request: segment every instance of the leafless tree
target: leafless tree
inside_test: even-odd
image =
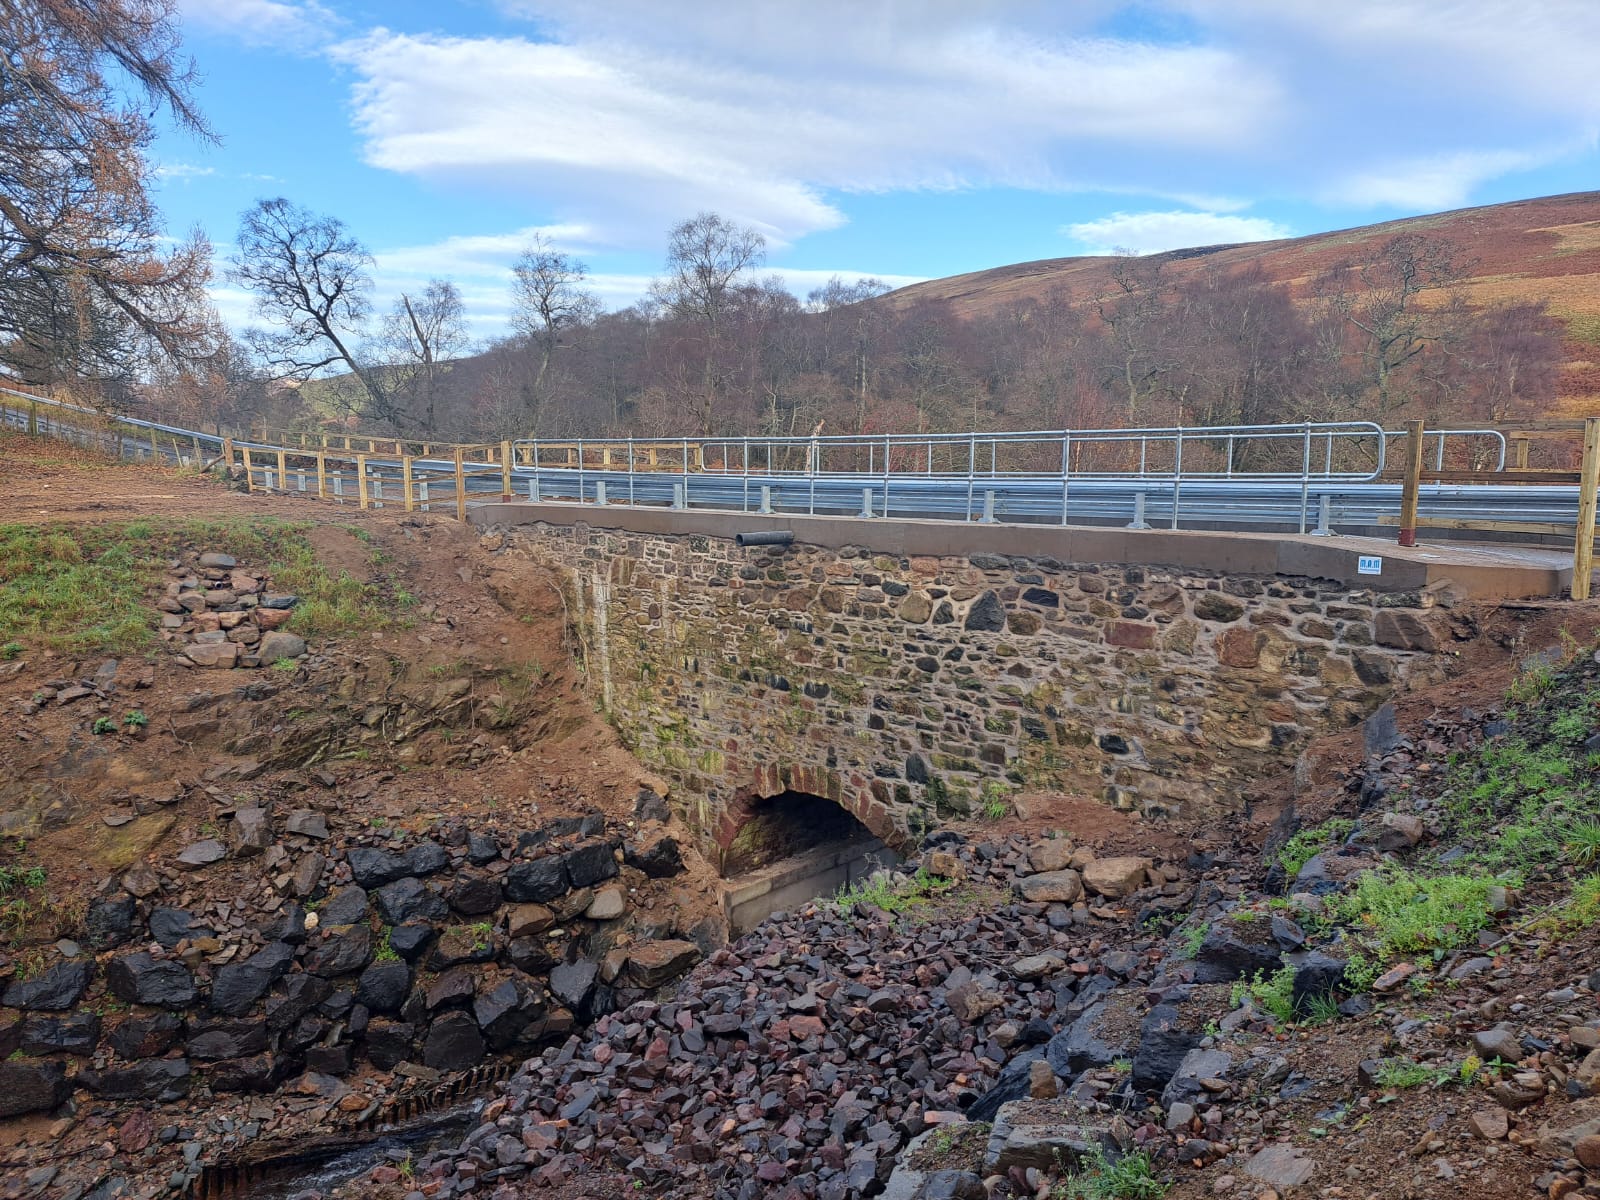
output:
[[[596,297],[581,286],[588,275],[586,264],[553,246],[541,233],[519,257],[514,266],[512,326],[535,348],[536,369],[525,388],[529,431],[537,435],[548,395],[547,381],[554,354],[572,329],[589,324],[601,309]]]
[[[443,390],[443,382],[456,360],[469,351],[470,343],[464,320],[464,306],[459,289],[449,280],[432,279],[420,293],[402,293],[384,323],[381,342],[384,353],[385,382],[396,408],[406,407],[412,419],[430,438],[438,432],[438,402]]]
[[[371,313],[371,256],[336,217],[318,216],[282,197],[261,201],[244,215],[236,242],[231,277],[255,294],[257,314],[274,324],[272,329],[250,331],[251,344],[281,377],[305,380],[335,365],[346,368],[358,386],[340,394],[354,397],[348,404],[358,417],[383,423],[398,433],[405,418],[381,372],[357,353]]]
[[[142,371],[154,353],[181,357],[202,347],[208,331],[203,290],[210,274],[210,245],[196,232],[171,252],[161,251],[162,224],[146,189],[150,167],[144,154],[154,134],[153,115],[164,108],[178,126],[206,140],[212,136],[191,99],[193,68],[181,55],[173,0],[0,0],[0,360],[30,382],[49,384],[72,377],[125,382]]]
[[[760,266],[765,260],[765,240],[759,232],[711,212],[702,212],[670,230],[665,276],[653,281],[651,295],[674,315],[697,326],[703,346],[699,421],[702,433],[713,431],[719,390],[718,361],[723,326],[735,283],[748,271]]]

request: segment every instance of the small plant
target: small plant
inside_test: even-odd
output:
[[[94,735],[103,735],[117,732],[117,723],[109,717],[100,717],[95,720],[90,728]]]
[[[1519,673],[1507,691],[1507,702],[1520,705],[1536,701],[1545,695],[1553,688],[1555,681],[1554,671],[1547,663],[1539,662]]]
[[[926,903],[955,886],[952,881],[937,878],[920,868],[916,875],[902,885],[896,886],[887,875],[878,875],[853,886],[841,888],[831,902],[842,913],[846,913],[857,904],[865,904],[893,914],[899,914]]]
[[[1198,956],[1199,951],[1210,931],[1210,925],[1206,922],[1186,928],[1182,934],[1183,944],[1179,954],[1186,959],[1192,959]]]
[[[981,812],[986,819],[993,821],[1001,820],[1012,813],[1013,806],[1004,786],[997,781],[991,780],[983,784],[980,794]]]
[[[1248,909],[1241,909],[1232,913],[1232,918],[1235,922],[1247,924],[1253,922],[1258,919],[1258,915],[1255,911]]]
[[[1337,1021],[1341,1015],[1338,1002],[1331,994],[1310,995],[1305,999],[1302,1023],[1316,1025],[1331,1023]]]
[[[403,1159],[396,1164],[396,1168],[402,1180],[409,1182],[414,1178],[415,1169],[411,1153],[408,1151]]]
[[[21,642],[12,641],[0,646],[0,658],[8,661],[17,659],[24,651],[24,647]]]
[[[394,950],[391,944],[392,927],[384,925],[374,957],[376,962],[384,963],[401,961],[399,954]]]
[[[1591,867],[1600,859],[1600,820],[1586,818],[1570,822],[1562,831],[1562,851],[1573,864],[1580,867]]]
[[[1214,1039],[1220,1038],[1223,1032],[1220,1023],[1215,1019],[1211,1019],[1206,1022],[1203,1028],[1204,1036]]]
[[[133,728],[146,728],[150,722],[144,711],[135,709],[128,712],[124,718],[124,725]]]
[[[1154,1174],[1150,1155],[1146,1152],[1130,1153],[1112,1162],[1101,1147],[1097,1146],[1079,1162],[1081,1170],[1068,1173],[1052,1192],[1053,1200],[1159,1200],[1166,1195],[1170,1185]]]
[[[298,669],[298,663],[294,659],[285,657],[275,660],[272,664],[272,669],[282,672],[288,673],[293,672]]]
[[[1294,1020],[1293,984],[1296,971],[1292,966],[1285,965],[1268,979],[1259,971],[1252,980],[1240,979],[1234,983],[1231,994],[1232,1003],[1237,1006],[1247,998],[1253,1000],[1257,1006],[1274,1017],[1279,1024],[1289,1024]]]
[[[1402,1090],[1427,1085],[1437,1086],[1454,1078],[1455,1072],[1405,1060],[1387,1060],[1380,1065],[1375,1081],[1384,1089]]]
[[[1478,1074],[1484,1069],[1484,1062],[1476,1055],[1470,1054],[1462,1060],[1457,1069],[1457,1082],[1464,1088],[1469,1087],[1476,1081]]]
[[[483,950],[488,948],[492,945],[493,927],[490,922],[478,922],[469,927],[474,939],[474,950]]]
[[[1448,950],[1467,943],[1491,922],[1488,892],[1501,881],[1489,875],[1450,874],[1426,876],[1396,868],[1381,872],[1369,872],[1361,876],[1356,888],[1330,903],[1333,917],[1353,927],[1358,941],[1381,962],[1408,954],[1437,949]]]
[[[1124,1057],[1120,1057],[1113,1060],[1109,1068],[1116,1074],[1121,1075],[1127,1075],[1131,1073],[1133,1064],[1131,1059]]]
[[[1307,862],[1323,850],[1347,837],[1354,828],[1354,822],[1345,818],[1333,818],[1320,825],[1300,830],[1291,837],[1278,852],[1278,861],[1290,879],[1297,875]]]

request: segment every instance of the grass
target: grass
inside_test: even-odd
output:
[[[374,956],[374,961],[380,963],[397,962],[401,961],[399,954],[392,948],[391,943],[392,928],[384,925]]]
[[[1240,979],[1234,983],[1231,994],[1231,1003],[1236,1007],[1247,998],[1253,1000],[1257,1006],[1274,1017],[1279,1024],[1291,1024],[1295,1017],[1293,998],[1293,984],[1296,972],[1294,967],[1285,965],[1268,978],[1262,972],[1257,972],[1253,979]]]
[[[1278,861],[1289,878],[1293,879],[1311,858],[1345,839],[1354,830],[1354,822],[1345,818],[1332,818],[1320,825],[1300,830],[1287,841],[1278,853]]]
[[[1187,959],[1193,959],[1198,955],[1199,951],[1210,931],[1210,923],[1200,923],[1184,930],[1182,935],[1183,945],[1180,951],[1180,957]]]
[[[865,904],[897,915],[928,903],[955,887],[954,881],[937,878],[920,868],[916,875],[904,884],[896,886],[887,875],[873,877],[855,886],[841,888],[831,902],[843,914],[859,904]]]
[[[1391,1060],[1381,1063],[1375,1079],[1378,1085],[1385,1089],[1402,1090],[1429,1085],[1436,1086],[1456,1079],[1456,1070],[1439,1068],[1405,1060]]]
[[[1336,921],[1351,926],[1354,940],[1380,963],[1425,951],[1452,949],[1467,943],[1492,920],[1488,900],[1490,889],[1507,882],[1499,877],[1477,873],[1427,875],[1392,866],[1384,871],[1365,873],[1350,892],[1329,899],[1331,914]]]
[[[1052,1200],[1162,1200],[1171,1185],[1155,1175],[1148,1152],[1129,1153],[1113,1162],[1098,1145],[1084,1160],[1080,1170],[1067,1173],[1051,1192]]]
[[[302,635],[325,636],[382,626],[384,614],[380,589],[343,573],[333,577],[320,562],[306,537],[310,525],[267,519],[239,520],[140,520],[89,526],[0,524],[0,656],[17,657],[30,645],[64,653],[128,653],[153,645],[155,614],[149,602],[151,591],[161,583],[168,560],[193,547],[221,550],[247,562],[265,564],[276,589],[298,593],[302,599],[286,625]]]

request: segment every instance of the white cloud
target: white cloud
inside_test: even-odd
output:
[[[1120,212],[1098,219],[1064,226],[1061,232],[1084,246],[1088,254],[1109,254],[1123,251],[1141,254],[1200,246],[1270,240],[1292,236],[1292,230],[1270,219],[1200,212],[1169,211],[1163,212],[1129,213]]]
[[[251,44],[298,50],[310,49],[330,38],[341,21],[334,13],[316,0],[181,0],[182,22],[185,28],[234,37]]]
[[[709,16],[701,5],[528,6],[557,26],[562,43],[503,37],[429,37],[380,30],[336,47],[333,54],[355,72],[354,113],[368,163],[396,172],[540,195],[562,219],[584,220],[620,244],[657,244],[666,225],[705,207],[757,226],[777,244],[843,223],[843,215],[828,193],[1005,185],[1052,189],[1122,184],[1106,162],[1136,161],[1157,153],[1227,149],[1252,141],[1273,123],[1275,88],[1249,65],[1223,49],[1091,38],[1053,28],[986,24],[964,6],[941,2],[896,24],[889,6],[870,7],[833,28],[822,14],[785,5],[757,4],[758,20]],[[1092,173],[1081,166],[1091,150],[1099,157]]]
[[[1415,211],[1434,211],[1458,207],[1468,202],[1474,189],[1483,182],[1514,171],[1531,168],[1548,159],[1534,153],[1515,151],[1482,151],[1430,155],[1408,161],[1380,164],[1370,169],[1354,171],[1326,189],[1321,198],[1330,203],[1363,207],[1386,206]]]
[[[154,173],[158,178],[187,181],[196,178],[212,176],[217,173],[214,167],[182,163],[160,165],[156,167]]]

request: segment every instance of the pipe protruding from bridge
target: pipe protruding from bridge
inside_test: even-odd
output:
[[[773,545],[788,545],[792,543],[795,535],[792,531],[754,531],[737,533],[735,539],[737,545],[741,547]]]

